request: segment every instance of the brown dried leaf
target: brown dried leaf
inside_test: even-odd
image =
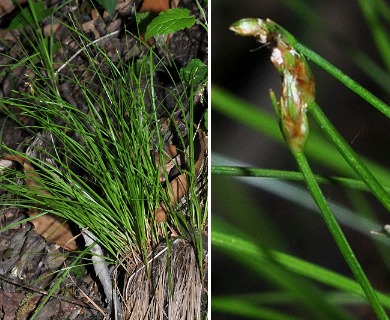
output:
[[[72,251],[77,249],[75,238],[71,231],[69,226],[64,219],[50,214],[46,214],[31,220],[31,222],[34,226],[36,232],[43,237],[44,237],[47,242],[53,242],[65,249]],[[19,162],[23,167],[26,177],[25,179],[26,183],[30,188],[34,188],[37,192],[39,194],[47,196],[51,196],[50,193],[42,188],[37,181],[38,174],[30,163],[20,156],[7,156],[3,159]],[[41,211],[35,208],[30,208],[28,212],[30,217],[37,216]]]
[[[150,12],[157,13],[168,10],[170,7],[170,1],[168,0],[144,0],[141,7],[139,11],[142,12]]]
[[[33,219],[30,221],[34,226],[34,230],[40,235],[45,238],[46,241],[55,243],[66,250],[73,251],[77,249],[77,245],[71,230],[65,219],[55,216],[47,214],[40,217]],[[28,212],[29,216],[32,217],[37,215],[41,212],[34,208],[30,208]]]
[[[130,14],[134,9],[134,4],[132,0],[126,0],[122,2],[118,1],[118,3],[115,9],[117,13],[121,16],[126,16]]]
[[[48,24],[43,27],[43,33],[45,37],[48,37],[56,33],[56,32],[60,26],[60,24],[59,22],[56,22]]]
[[[29,316],[32,311],[35,310],[40,299],[39,295],[34,293],[30,293],[25,296],[25,297],[20,303],[16,313],[16,319],[19,320],[24,320],[28,319]]]
[[[187,180],[187,173],[183,173],[171,181],[168,187],[167,194],[169,195],[170,201],[173,206],[177,205],[184,196],[188,189]],[[207,137],[205,133],[199,129],[198,131],[199,151],[195,165],[195,170],[197,174],[202,166],[204,158],[207,153]],[[168,213],[168,210],[162,202],[155,213],[155,218],[157,223],[165,221]]]
[[[0,3],[0,18],[1,18],[14,10],[17,6],[17,4],[15,4],[15,1],[9,0],[1,0]],[[27,2],[27,0],[18,0],[19,4],[23,4]]]
[[[84,32],[88,34],[90,32],[92,32],[94,35],[95,39],[98,39],[100,36],[98,30],[96,29],[95,22],[94,23],[93,19],[82,24],[82,28]]]
[[[170,183],[170,187],[169,187],[172,191],[173,192],[168,192],[170,198],[171,204],[175,205],[179,202],[181,198],[183,198],[188,188],[187,185],[187,175],[188,174],[184,173],[173,179]],[[168,211],[164,204],[162,202],[159,207],[155,213],[155,218],[157,223],[159,223],[165,221]]]
[[[25,296],[25,294],[21,292],[9,292],[1,291],[0,294],[0,308],[3,312],[2,319],[7,320],[13,320],[15,319],[15,315],[19,306],[21,302]]]

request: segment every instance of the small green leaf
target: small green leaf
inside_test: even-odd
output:
[[[143,23],[145,22],[143,21],[147,21],[147,18],[148,20],[151,14],[150,12],[144,12],[142,13],[136,13],[136,21],[137,25],[139,25]]]
[[[77,279],[80,279],[85,275],[86,269],[84,265],[75,265],[71,270],[74,275]]]
[[[137,60],[134,66],[134,72],[137,76],[141,76],[146,73],[148,69],[149,71],[150,65],[149,57],[145,55],[143,56]]]
[[[192,59],[187,66],[183,67],[180,71],[181,78],[188,84],[196,85],[204,81],[207,77],[208,69],[207,67],[201,60],[197,59]]]
[[[146,30],[145,39],[147,40],[152,37],[159,35],[169,34],[182,29],[195,25],[195,18],[190,16],[190,11],[187,9],[175,8],[177,9],[170,9],[165,12],[161,12],[158,17],[157,17],[151,21]]]
[[[21,29],[27,26],[35,24],[34,15],[36,16],[37,22],[41,21],[46,17],[52,14],[54,8],[45,9],[45,1],[35,3],[31,1],[30,5],[21,10],[15,17],[9,25],[8,30]]]
[[[118,1],[116,0],[97,0],[100,5],[108,12],[111,18],[113,17],[113,14]]]

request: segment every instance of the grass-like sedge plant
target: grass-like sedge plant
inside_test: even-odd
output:
[[[176,168],[187,173],[188,187],[186,198],[189,209],[185,212],[170,201],[170,190],[161,183],[161,171],[168,182],[168,175],[165,160],[168,156],[164,148],[167,132],[163,130],[158,115],[163,107],[162,102],[156,99],[154,77],[157,70],[165,72],[175,81],[171,73],[172,67],[177,74],[183,74],[172,63],[168,70],[165,62],[157,57],[152,48],[143,47],[144,54],[141,59],[114,63],[100,47],[97,41],[92,42],[81,32],[77,25],[68,26],[80,48],[80,53],[87,57],[89,64],[85,71],[93,76],[97,89],[76,75],[77,66],[71,61],[62,61],[70,69],[66,76],[54,69],[54,54],[56,50],[52,36],[44,37],[39,28],[30,28],[34,37],[28,41],[33,51],[20,59],[34,75],[28,83],[30,90],[25,95],[14,91],[13,98],[0,98],[1,109],[20,124],[21,129],[29,131],[33,135],[41,131],[44,148],[35,151],[42,157],[30,156],[1,145],[3,155],[19,156],[32,165],[38,174],[33,175],[19,170],[5,170],[0,177],[2,188],[17,197],[2,200],[1,205],[25,208],[36,208],[46,213],[58,216],[74,223],[81,232],[87,232],[97,244],[108,252],[107,263],[118,263],[129,254],[143,262],[147,269],[150,250],[161,241],[170,241],[170,230],[192,242],[198,255],[199,266],[202,271],[203,254],[202,229],[207,223],[207,206],[201,206],[198,200],[196,183],[197,175],[194,157],[197,130],[194,126],[195,103],[194,98],[207,84],[205,77],[195,87],[191,75],[186,81],[182,75],[180,82],[186,89],[177,99],[176,108],[166,116],[182,145],[189,145],[188,150],[181,150],[188,161],[186,168]],[[67,81],[80,90],[85,104],[83,112],[59,95],[58,81]],[[182,114],[188,137],[183,137],[171,116],[174,112]],[[157,224],[153,215],[162,203],[169,213],[165,222]],[[19,121],[21,116],[32,119],[34,124],[28,127]],[[33,179],[34,188],[23,183],[19,184],[20,180]],[[92,245],[82,251],[83,256],[91,249]],[[8,113],[8,109],[20,111]],[[110,71],[103,72],[102,66]],[[188,108],[182,103],[188,101]],[[128,37],[137,37],[129,33]],[[151,101],[150,106],[144,101]]]
[[[318,109],[315,100],[315,89],[314,80],[306,59],[292,47],[292,35],[269,19],[244,19],[236,22],[231,26],[231,30],[242,36],[254,36],[261,44],[270,44],[271,50],[271,60],[282,77],[282,94],[280,101],[276,100],[275,94],[271,90],[271,98],[285,140],[297,162],[298,166],[311,193],[324,218],[329,230],[355,277],[362,287],[377,315],[381,318],[385,318],[386,314],[364,272],[354,254],[323,194],[315,178],[304,153],[304,148],[309,137],[309,126],[306,113],[309,108]],[[389,198],[383,187],[376,180],[368,169],[349,154],[345,155],[351,165],[357,163],[354,167],[363,179],[362,168],[368,176],[364,181],[375,181],[380,190],[381,199],[385,198],[385,203],[390,203],[386,198]],[[329,135],[338,135],[335,131],[330,131],[328,127]],[[316,112],[316,119],[324,119],[323,114],[321,118]],[[348,150],[350,150],[346,143],[341,144]]]
[[[377,180],[371,172],[335,129],[315,102],[314,91],[314,80],[306,61],[305,56],[326,69],[331,65],[308,49],[299,44],[292,35],[271,20],[253,19],[243,19],[233,24],[230,29],[239,35],[255,37],[260,43],[268,45],[271,49],[271,61],[279,72],[282,79],[282,96],[278,102],[274,94],[271,90],[271,99],[279,121],[279,125],[285,141],[296,161],[313,199],[316,203],[330,232],[337,244],[339,249],[361,287],[378,318],[387,319],[383,300],[378,299],[378,295],[372,287],[342,231],[329,205],[320,188],[307,160],[305,146],[307,141],[310,137],[306,112],[312,115],[314,119],[324,131],[326,136],[336,147],[342,156],[359,177],[366,186],[377,198],[389,211],[389,197],[384,185]],[[257,271],[270,278],[283,289],[288,289],[288,285],[284,281],[297,283],[302,280],[291,278],[281,270],[278,271],[278,263],[272,264],[274,254],[270,253],[269,269],[254,262],[249,263],[249,258],[246,254],[238,255]],[[387,106],[348,77],[332,66],[332,74],[339,78],[347,86],[362,96],[385,114]],[[218,231],[213,235],[212,242],[221,250],[232,256],[236,255],[235,246],[240,237],[234,238],[231,242],[223,238],[227,227],[218,222],[212,225]],[[248,311],[247,315],[258,313],[273,318],[277,318],[283,316],[272,310],[260,307],[258,311],[250,302],[246,301],[243,306]],[[306,283],[300,283],[295,290],[303,303],[307,305],[310,310],[315,302],[306,301],[306,293],[299,294],[300,288],[311,287]],[[235,170],[240,170],[243,176],[257,174],[257,169],[239,168],[231,168]],[[235,312],[234,307],[228,308],[220,304],[225,302],[222,296],[216,305],[218,309],[227,311]],[[218,105],[218,109],[225,97],[219,95],[217,90],[216,101],[213,90],[213,106]],[[262,119],[261,127],[266,129],[268,133],[275,132],[275,127],[265,123],[268,119]],[[212,170],[213,173],[229,172],[230,168],[215,166]],[[254,117],[250,116],[248,120],[252,126],[256,126]],[[313,301],[320,297],[312,287]],[[325,306],[327,311],[321,314],[330,316],[333,311]],[[339,317],[349,317],[338,310],[335,314]],[[276,172],[267,172],[264,176],[272,176]],[[354,183],[351,188],[356,188],[358,184]],[[229,106],[222,106],[225,111]],[[227,111],[233,114],[235,111]],[[238,234],[233,230],[232,234]]]

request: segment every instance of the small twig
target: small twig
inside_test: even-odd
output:
[[[9,278],[7,276],[1,275],[0,274],[0,279],[14,285],[31,291],[42,295],[48,296],[49,294],[47,291],[37,288],[27,284],[23,284],[19,282]],[[85,308],[92,309],[91,306],[78,300],[75,300],[63,297],[63,296],[56,294],[52,293],[51,296],[52,297],[69,303],[80,306]]]
[[[108,34],[89,43],[82,48],[80,49],[67,61],[56,71],[55,75],[57,76],[60,71],[64,68],[75,58],[88,47],[101,41],[105,39],[118,33],[119,33],[119,30],[118,30]]]
[[[90,297],[78,286],[77,285],[73,278],[69,275],[70,278],[74,285],[79,289],[81,293],[89,302],[89,303],[93,305],[96,310],[100,312],[103,316],[105,320],[109,320],[109,319],[105,313]]]

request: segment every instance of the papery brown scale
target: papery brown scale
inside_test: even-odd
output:
[[[314,100],[315,90],[315,86],[314,79],[305,61],[303,61],[301,57],[300,59],[296,59],[296,63],[295,68],[291,68],[291,70],[296,76],[296,80],[302,96],[304,101],[308,103],[308,100]]]

